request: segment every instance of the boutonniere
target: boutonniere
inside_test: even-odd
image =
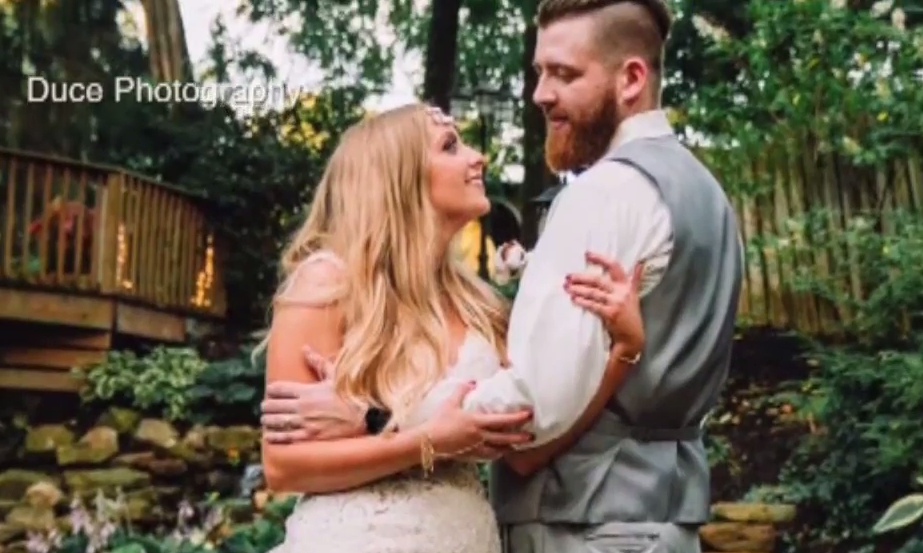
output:
[[[530,253],[517,241],[509,241],[499,246],[496,250],[493,261],[495,270],[492,280],[504,295],[512,297],[518,287],[518,282],[527,266]]]

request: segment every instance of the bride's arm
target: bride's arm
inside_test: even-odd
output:
[[[268,486],[277,491],[320,493],[360,486],[418,465],[421,459],[421,436],[417,430],[409,430],[390,436],[369,436],[330,441],[306,441],[293,444],[276,444],[263,440],[262,462]],[[275,308],[269,335],[267,358],[267,383],[278,381],[317,382],[304,360],[302,350],[306,344],[325,355],[330,355],[341,348],[341,315],[335,305],[319,306],[310,302],[296,302],[299,297],[306,297],[319,287],[329,286],[332,279],[338,278],[337,269],[328,263],[315,263],[302,268],[286,294],[294,301],[279,303]]]

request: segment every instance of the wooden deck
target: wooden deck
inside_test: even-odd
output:
[[[205,217],[202,200],[145,177],[120,169],[0,148],[0,387],[45,390],[74,390],[80,385],[68,372],[72,367],[101,360],[106,352],[122,342],[180,343],[202,328],[219,324],[225,313],[225,294],[220,267],[222,249]]]

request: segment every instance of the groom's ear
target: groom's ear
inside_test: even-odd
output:
[[[649,78],[649,69],[648,65],[644,59],[638,56],[630,56],[623,61],[619,70],[616,76],[616,96],[619,103],[622,104],[633,103],[644,94],[647,89]]]

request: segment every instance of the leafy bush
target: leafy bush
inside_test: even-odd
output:
[[[232,424],[257,421],[260,415],[260,403],[264,395],[265,387],[265,375],[263,362],[255,363],[251,361],[252,348],[243,347],[237,356],[213,362],[200,374],[195,383],[187,392],[193,405],[191,419],[195,422],[218,424]]]
[[[875,525],[873,531],[880,534],[897,530],[908,526],[920,520],[923,515],[923,494],[919,493],[913,493],[905,496],[892,504]],[[923,486],[923,478],[917,478],[917,483]]]
[[[189,416],[190,398],[187,392],[199,376],[207,367],[207,363],[201,359],[195,350],[188,348],[173,348],[157,347],[148,356],[138,357],[134,352],[110,352],[104,361],[78,370],[86,379],[81,395],[85,402],[107,402],[128,405],[147,413],[155,414],[169,420],[179,420]]]
[[[85,402],[114,404],[136,409],[147,415],[161,417],[176,422],[215,424],[251,424],[259,421],[259,407],[264,391],[263,367],[252,363],[250,357],[250,348],[241,348],[238,355],[207,362],[193,348],[159,348],[141,358],[132,352],[111,352],[105,361],[79,370],[86,378],[81,394]]]
[[[796,383],[773,400],[794,406],[812,430],[783,470],[780,484],[770,493],[801,504],[800,513],[810,513],[804,541],[795,549],[807,550],[810,545],[874,544],[872,525],[892,502],[908,492],[913,478],[923,468],[923,423],[918,414],[923,401],[923,337],[919,315],[923,300],[923,217],[891,210],[891,199],[901,194],[893,167],[919,151],[923,93],[918,80],[923,61],[923,27],[906,27],[906,15],[890,1],[867,3],[820,0],[789,2],[750,0],[747,4],[748,32],[736,35],[694,15],[693,21],[710,43],[709,54],[723,66],[736,68],[737,76],[699,88],[675,114],[677,126],[708,136],[707,160],[726,180],[731,194],[772,203],[777,184],[774,174],[754,171],[755,160],[766,160],[768,152],[783,160],[814,165],[819,174],[805,179],[809,216],[783,222],[777,236],[761,235],[747,247],[762,249],[769,256],[797,260],[825,259],[826,263],[795,262],[800,271],[795,289],[816,293],[825,306],[839,305],[838,339],[812,342],[808,359],[816,368],[809,381]],[[826,171],[838,173],[852,209],[815,210],[822,199],[824,181]],[[919,545],[912,537],[903,545],[908,552]],[[846,232],[830,232],[848,219]],[[874,206],[863,212],[857,205]]]
[[[890,503],[908,491],[914,476],[923,473],[923,420],[919,416],[919,406],[923,404],[923,334],[920,327],[919,309],[923,304],[923,274],[918,270],[923,260],[923,216],[903,213],[888,215],[902,233],[893,235],[881,232],[883,215],[868,213],[854,217],[845,233],[829,234],[824,217],[817,214],[795,226],[787,238],[788,250],[823,247],[843,252],[825,275],[803,269],[796,284],[799,289],[814,291],[818,296],[842,306],[841,330],[843,336],[838,343],[813,342],[809,356],[816,368],[810,379],[776,395],[775,402],[791,405],[815,427],[781,473],[781,499],[802,503],[806,511],[819,513],[805,538],[825,543],[835,543],[845,539],[857,543],[871,542],[873,535],[871,524]],[[850,278],[862,283],[862,295],[853,294]],[[811,245],[804,240],[804,235],[811,235]]]
[[[186,501],[179,504],[175,528],[168,532],[146,533],[133,529],[126,519],[127,503],[120,493],[113,499],[98,493],[90,507],[77,498],[71,505],[69,530],[65,533],[57,530],[47,533],[33,533],[29,535],[28,550],[34,553],[89,553],[106,551],[114,553],[263,553],[280,544],[284,537],[284,522],[293,510],[296,498],[292,496],[269,503],[255,520],[249,523],[234,526],[221,503],[206,502],[197,509]]]

